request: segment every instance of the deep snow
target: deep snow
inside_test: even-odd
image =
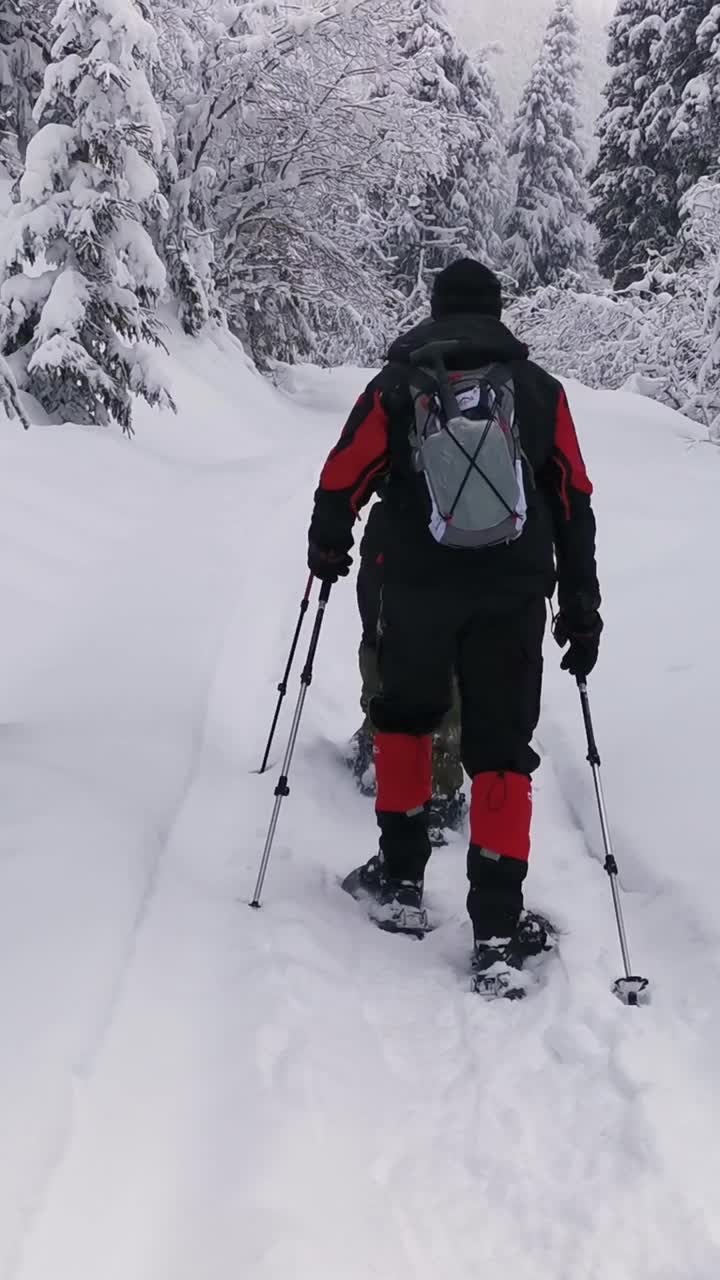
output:
[[[714,1280],[720,1272],[720,1155],[716,1138],[720,942],[716,816],[718,456],[692,424],[642,398],[568,386],[596,490],[607,631],[592,693],[635,966],[654,980],[652,1008],[627,1011],[609,993],[620,963],[575,690],[549,644],[529,903],[551,914],[563,932],[544,987],[522,1006],[487,1005],[468,994],[463,841],[458,840],[432,861],[428,897],[441,926],[422,945],[375,933],[336,881],[374,848],[373,814],[340,763],[340,749],[357,725],[356,620],[352,586],[334,590],[261,913],[248,910],[276,778],[255,775],[305,580],[305,528],[318,468],[365,376],[360,371],[287,371],[278,390],[261,379],[226,335],[200,345],[174,337],[173,387],[180,419],[139,409],[136,441],[73,427],[0,428],[3,627],[0,636],[0,1011],[0,1277],[4,1280],[433,1280],[504,1276],[517,1280]],[[277,744],[282,751],[297,687],[295,676]]]

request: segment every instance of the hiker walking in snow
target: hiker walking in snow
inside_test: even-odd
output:
[[[387,520],[384,502],[377,502],[370,511],[360,549],[360,562],[357,583],[357,598],[362,628],[362,635],[358,655],[361,680],[361,707],[364,713],[363,723],[352,739],[349,761],[361,790],[368,795],[375,793],[374,764],[374,729],[370,715],[370,702],[381,690],[378,655],[379,626]],[[453,696],[450,710],[433,736],[432,765],[432,796],[428,816],[428,830],[431,843],[435,848],[447,844],[445,829],[460,830],[466,810],[466,800],[463,791],[464,778],[460,742],[460,703],[457,682],[453,678]]]
[[[381,690],[369,706],[375,734],[379,853],[344,882],[347,891],[370,900],[370,916],[384,929],[420,934],[429,926],[422,904],[424,874],[431,850],[428,834],[432,736],[450,707],[453,669],[457,672],[461,697],[463,763],[471,781],[468,908],[475,937],[474,964],[480,983],[493,984],[504,994],[523,994],[512,978],[528,955],[544,949],[547,941],[542,923],[523,912],[523,886],[528,870],[532,800],[531,779],[540,762],[531,744],[540,709],[546,600],[559,587],[558,643],[570,646],[562,665],[574,675],[587,676],[597,661],[601,629],[591,489],[565,392],[557,381],[528,359],[528,350],[502,323],[501,286],[494,274],[477,262],[462,259],[436,278],[430,318],[394,342],[385,366],[360,397],[322,471],[309,532],[309,569],[331,583],[350,572],[354,522],[380,482],[385,485],[385,536],[379,658]]]

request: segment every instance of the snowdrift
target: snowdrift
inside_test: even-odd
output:
[[[438,853],[431,864],[428,901],[440,927],[422,944],[375,933],[337,879],[374,848],[374,816],[341,764],[341,747],[357,726],[356,621],[352,586],[334,591],[261,913],[247,910],[275,785],[256,770],[305,579],[305,529],[318,468],[365,376],[361,371],[286,370],[275,388],[256,374],[227,334],[199,344],[173,336],[173,384],[179,419],[138,408],[136,441],[73,427],[0,427],[3,628],[0,634],[0,1000],[4,1043],[0,1064],[0,1275],[18,1280],[290,1280],[430,1280],[502,1275],[518,1280],[711,1280],[720,1273],[717,1059],[720,962],[715,761],[720,630],[717,584],[719,455],[689,422],[642,398],[567,385],[596,491],[607,634],[592,694],[634,958],[655,985],[651,1009],[625,1010],[609,994],[620,964],[575,690],[549,643],[529,902],[562,930],[544,985],[524,1006],[488,1006],[468,994],[463,840]]]

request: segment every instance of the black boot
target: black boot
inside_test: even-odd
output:
[[[467,906],[472,923],[475,938],[483,940],[495,937],[507,939],[515,935],[523,910],[523,884],[528,872],[528,863],[495,854],[471,843],[468,853],[467,873],[470,884]]]
[[[472,962],[472,990],[489,998],[519,999],[524,997],[525,991],[521,970],[511,963],[511,938],[493,937],[475,940]]]
[[[546,919],[531,912],[524,912],[511,935],[507,936],[476,937],[472,961],[473,991],[492,998],[521,999],[527,994],[528,983],[523,973],[526,962],[553,948],[554,932]]]
[[[380,893],[369,905],[369,916],[382,931],[408,935],[420,938],[430,931],[430,927],[427,912],[422,906],[423,890],[422,882],[386,879]]]

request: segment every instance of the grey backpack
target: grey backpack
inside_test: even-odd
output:
[[[410,438],[414,468],[424,476],[431,502],[430,532],[439,544],[453,548],[480,549],[514,541],[522,534],[528,514],[523,471],[523,455],[515,412],[515,390],[511,369],[499,363],[460,372],[448,371],[444,358],[458,351],[459,342],[446,341],[429,344],[411,355],[410,387],[415,409],[415,419]]]

